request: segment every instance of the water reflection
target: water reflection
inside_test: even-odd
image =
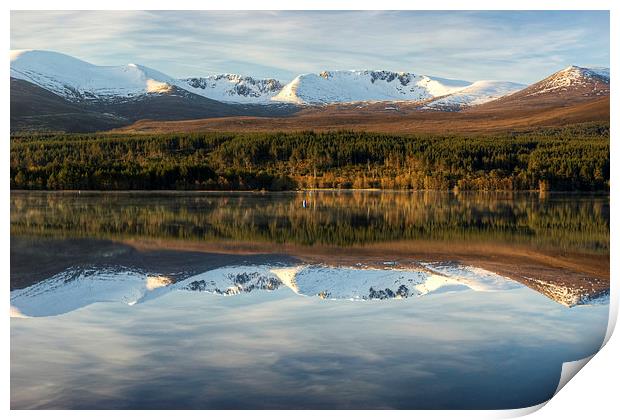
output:
[[[180,291],[134,306],[106,303],[92,305],[59,317],[11,320],[11,408],[346,408],[429,408],[516,408],[537,404],[552,396],[559,379],[562,362],[582,358],[598,350],[606,328],[607,306],[566,308],[524,287],[490,295],[472,291],[429,296],[414,300],[364,301],[334,301],[300,297],[287,289],[269,292],[243,294],[233,297]]]
[[[126,267],[73,267],[34,285],[11,292],[11,312],[14,317],[35,317],[60,315],[99,302],[120,302],[131,306],[158,298],[168,293],[181,290],[229,296],[288,288],[298,295],[334,300],[376,300],[417,298],[431,294],[449,293],[467,290],[486,292],[504,291],[522,287],[519,283],[482,269],[454,264],[425,264],[412,268],[372,268],[360,266],[348,267],[317,265],[287,266],[280,263],[275,265],[259,265],[225,266],[187,277],[175,279],[162,275],[153,275]],[[593,303],[589,301],[577,303]]]
[[[599,195],[504,193],[484,193],[458,194],[434,192],[313,191],[293,193],[12,193],[11,198],[11,288],[21,288],[50,277],[73,266],[99,264],[137,268],[154,274],[197,273],[228,264],[238,264],[242,253],[261,254],[282,261],[284,257],[306,263],[341,266],[392,261],[408,265],[418,262],[455,261],[492,271],[525,284],[558,301],[571,306],[605,293],[609,287],[609,197]],[[261,263],[253,257],[252,264]]]
[[[245,193],[11,193],[11,302],[16,314],[35,318],[11,318],[11,408],[461,408],[519,408],[547,401],[557,386],[562,362],[587,357],[598,350],[606,330],[608,305],[591,301],[609,290],[609,196],[551,195],[501,193],[475,194],[317,191],[279,194]]]

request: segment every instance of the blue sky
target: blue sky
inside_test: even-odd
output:
[[[200,76],[225,72],[290,80],[298,74],[325,70],[376,69],[402,71],[467,80],[495,79],[530,83],[571,64],[586,66],[609,66],[609,13],[605,11],[505,11],[490,12],[420,11],[72,11],[11,11],[11,49],[45,49],[66,53],[98,65],[143,64],[175,77]]]

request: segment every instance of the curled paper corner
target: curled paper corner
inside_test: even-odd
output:
[[[557,387],[554,393],[554,397],[584,366],[596,355],[594,354],[585,358],[573,361],[563,363],[562,368],[560,379]]]
[[[515,409],[511,409],[498,411],[493,411],[493,418],[512,418],[523,417],[531,414],[539,410],[547,404],[549,400],[543,402],[533,406]]]
[[[512,418],[525,416],[533,413],[539,410],[547,404],[593,357],[597,353],[582,359],[563,363],[559,383],[552,397],[546,401],[536,405],[519,409],[505,410],[500,413],[499,418]]]
[[[554,393],[554,397],[593,357],[599,352],[597,352],[585,358],[573,361],[563,363],[560,379],[557,387]],[[599,351],[607,344],[615,329],[618,313],[619,296],[615,293],[610,293],[609,317],[605,337]],[[539,409],[546,404],[546,402],[540,405]]]
[[[586,364],[594,357],[596,353],[592,355],[582,359],[563,363],[559,383],[552,397],[549,399],[539,404],[533,406],[516,409],[505,410],[494,412],[498,414],[495,418],[511,418],[522,417],[533,413],[539,410],[545,406]]]
[[[615,329],[616,323],[618,316],[618,309],[620,298],[617,292],[615,293],[610,290],[610,297],[609,312],[608,323],[605,337],[602,344],[601,348],[605,346],[609,340]]]

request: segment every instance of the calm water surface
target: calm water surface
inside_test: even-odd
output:
[[[520,408],[550,399],[556,389],[563,362],[590,356],[600,348],[607,325],[608,307],[604,298],[572,304],[504,274],[517,268],[541,279],[573,277],[609,281],[609,197],[589,195],[473,194],[326,191],[297,193],[202,193],[180,194],[12,193],[11,200],[11,408],[180,408]]]

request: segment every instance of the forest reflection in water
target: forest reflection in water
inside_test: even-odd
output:
[[[609,253],[609,197],[605,195],[510,193],[380,192],[376,191],[307,191],[287,193],[82,193],[74,192],[50,193],[12,192],[11,197],[11,236],[37,236],[62,238],[135,239],[163,239],[208,242],[242,242],[347,247],[388,242],[421,240],[453,242],[457,241],[520,244],[535,248],[603,254]]]

